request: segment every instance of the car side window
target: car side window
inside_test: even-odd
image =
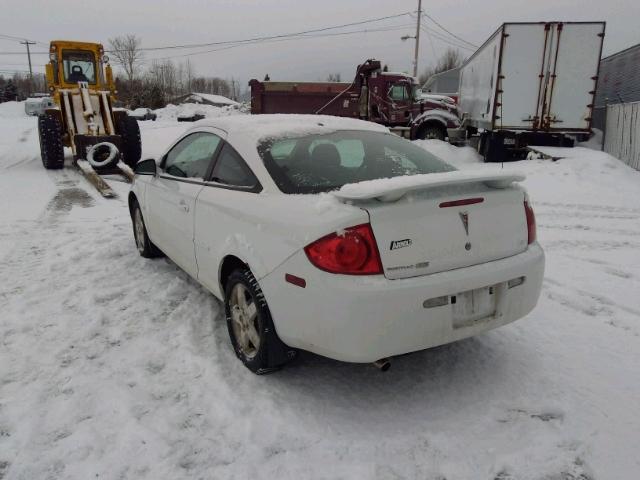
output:
[[[220,137],[210,133],[204,132],[197,132],[186,137],[174,146],[165,157],[164,168],[165,173],[176,177],[204,179],[211,162],[213,156],[221,141]]]
[[[240,156],[229,144],[225,144],[221,149],[214,167],[211,180],[217,183],[236,187],[251,188],[256,188],[259,184],[258,180]]]

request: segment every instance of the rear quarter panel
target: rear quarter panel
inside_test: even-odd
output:
[[[210,186],[204,188],[197,199],[195,218],[195,248],[198,267],[198,280],[219,298],[223,297],[220,284],[220,268],[225,257],[232,254],[248,265],[255,277],[259,280],[271,272],[292,255],[311,242],[336,230],[369,221],[365,211],[355,207],[342,204],[330,195],[287,195],[279,193],[253,193]]]

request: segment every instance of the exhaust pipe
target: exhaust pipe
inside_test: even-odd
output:
[[[390,369],[391,363],[391,362],[389,358],[383,358],[373,362],[373,365],[380,370],[380,371],[385,372]]]

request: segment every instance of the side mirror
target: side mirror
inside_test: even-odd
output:
[[[134,171],[136,175],[150,175],[157,176],[157,166],[154,158],[149,159],[145,159],[138,162],[135,167]]]

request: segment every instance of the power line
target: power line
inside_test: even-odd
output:
[[[434,37],[447,44],[454,47],[464,49],[470,51],[475,51],[476,49],[454,41],[448,38],[443,36],[437,32],[429,29],[422,24],[421,27],[424,31],[430,33]]]
[[[0,55],[24,55],[24,51],[19,52],[15,51],[11,51],[13,52],[0,52]],[[49,52],[33,52],[32,50],[31,55],[49,55]]]
[[[434,59],[437,57],[434,44],[433,39],[429,30],[423,27],[422,22],[421,24],[421,28],[426,34],[429,40],[429,44],[430,44]]]
[[[4,34],[0,34],[0,39],[6,40],[25,41],[29,41],[40,44],[44,45],[48,45],[46,43],[38,41],[32,39],[28,39],[24,37],[20,37],[9,35]]]
[[[28,75],[31,73],[27,70],[11,69],[0,69],[0,74],[13,74],[18,73]],[[34,72],[35,75],[40,74],[44,75],[44,72]]]
[[[336,29],[376,22],[408,15],[412,12],[405,12],[397,14],[381,17],[343,24],[307,30],[299,32],[249,38],[245,39],[213,42],[196,44],[171,45],[160,47],[152,47],[140,48],[141,51],[152,51],[176,49],[183,49],[207,47],[261,41],[298,36],[311,33],[316,33]],[[114,50],[106,50],[106,52],[114,52]]]
[[[244,39],[213,42],[196,44],[171,45],[158,47],[144,47],[139,49],[142,51],[154,51],[182,49],[200,48],[210,46],[217,46],[230,45],[234,48],[243,44],[252,44],[267,41],[295,37],[300,37],[305,35],[343,28],[370,23],[379,22],[385,20],[402,17],[410,14],[413,12],[404,12],[398,14],[380,17],[338,25],[324,27],[297,32],[280,34],[267,36],[255,37]],[[0,55],[23,55],[25,52],[0,52]],[[49,52],[31,52],[32,55],[48,55]],[[193,54],[208,53],[214,51],[218,51],[223,49],[218,49],[202,52],[198,52]],[[112,53],[116,50],[106,50],[105,52]],[[162,57],[165,58],[176,58],[174,57]],[[374,31],[373,29],[368,31]]]
[[[199,48],[211,46],[222,46],[227,45],[233,48],[246,44],[251,44],[287,38],[307,36],[312,37],[308,34],[323,32],[343,28],[377,22],[390,19],[402,17],[410,14],[413,12],[405,12],[397,14],[385,16],[337,25],[306,30],[298,32],[288,33],[266,36],[255,37],[244,39],[192,44],[171,45],[156,47],[145,47],[138,49],[141,51],[154,51]],[[346,32],[343,34],[361,33],[379,31],[386,31],[381,29],[379,30],[370,29],[356,32]],[[0,55],[23,55],[25,52],[0,52]],[[40,51],[30,53],[33,55],[48,55],[50,52]],[[193,55],[222,50],[221,49],[201,52],[197,52],[183,56]],[[24,40],[21,38],[4,35],[0,35],[0,37],[9,37],[14,40]],[[109,53],[113,53],[116,50],[104,50]],[[176,58],[174,57],[162,57],[165,58]],[[45,45],[43,42],[36,42]]]
[[[434,23],[440,28],[447,33],[458,40],[463,42],[463,43],[467,44],[476,49],[478,48],[478,46],[464,39],[453,33],[447,29],[441,24],[431,16],[425,12],[425,13],[422,14],[429,19]]]
[[[245,42],[220,48],[169,56],[151,58],[148,60],[166,60],[174,58],[190,57],[192,56],[227,50],[239,47],[253,45],[263,43],[270,43],[295,40],[321,38],[336,36],[350,35],[362,33],[370,33],[399,30],[407,28],[408,26],[412,26],[412,24],[405,24],[380,28],[374,29],[367,29],[345,32],[328,33],[317,35],[306,34],[291,38],[278,38],[270,40],[247,42]]]

